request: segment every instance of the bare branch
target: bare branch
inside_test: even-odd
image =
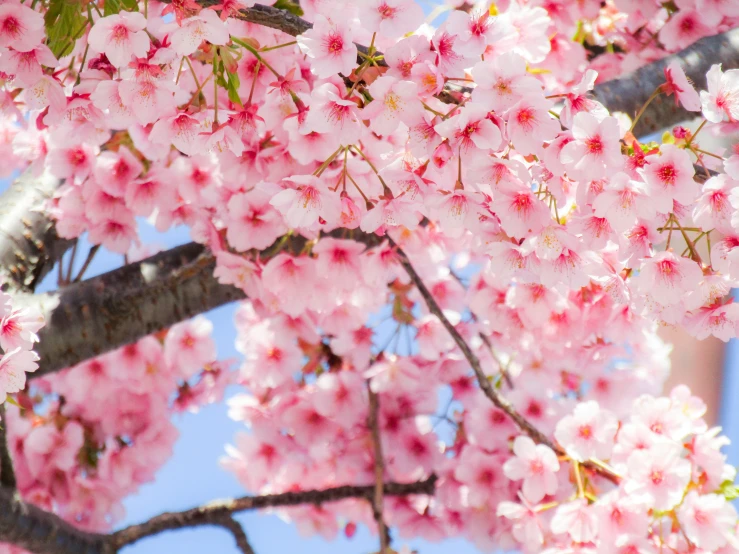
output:
[[[395,247],[398,261],[409,276],[423,298],[430,312],[438,318],[462,352],[476,375],[480,388],[493,404],[507,414],[519,428],[536,442],[550,447],[559,455],[566,455],[563,449],[552,441],[519,413],[507,399],[499,394],[483,370],[479,359],[458,331],[447,318],[404,252],[389,236],[390,244]],[[619,476],[613,472],[599,464],[591,462],[581,464],[585,467],[616,483],[619,481]]]
[[[380,434],[378,417],[379,413],[379,397],[376,393],[372,391],[368,383],[369,408],[368,423],[370,430],[373,445],[374,459],[375,485],[374,494],[372,500],[373,516],[378,527],[378,531],[380,539],[380,554],[388,554],[391,540],[388,528],[383,517],[384,493],[383,485],[384,481],[384,461]]]
[[[677,60],[683,68],[688,78],[692,80],[697,89],[706,89],[706,73],[714,63],[721,63],[724,70],[739,67],[739,27],[722,34],[704,38],[698,41],[679,52],[642,67],[632,73],[595,86],[594,96],[612,112],[621,111],[633,117],[657,87],[665,82],[664,69],[672,62]],[[695,112],[688,112],[676,104],[674,97],[659,95],[649,106],[638,122],[634,134],[638,136],[643,136],[660,130],[681,121],[693,119],[699,114]]]
[[[242,526],[232,517],[226,517],[220,524],[220,525],[231,532],[235,538],[236,544],[240,551],[244,554],[256,554],[250,544]]]
[[[118,549],[144,538],[166,531],[204,525],[223,525],[223,520],[235,513],[250,510],[311,504],[319,506],[323,504],[353,498],[361,498],[371,501],[375,491],[375,485],[367,486],[341,486],[328,489],[289,492],[278,494],[258,496],[250,496],[234,499],[213,502],[209,504],[181,512],[160,514],[146,522],[128,527],[113,534],[111,541],[114,547]],[[383,489],[384,495],[401,496],[417,494],[434,495],[437,476],[433,475],[422,481],[411,483],[385,483]]]
[[[52,268],[54,264],[75,241],[61,239],[57,236],[54,226],[44,205],[59,185],[59,181],[48,174],[35,177],[29,169],[13,182],[0,197],[0,290],[4,290],[32,292],[35,287]]]

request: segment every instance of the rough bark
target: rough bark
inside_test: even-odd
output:
[[[9,543],[27,550],[35,554],[112,554],[116,552],[108,536],[82,532],[55,515],[44,511],[33,505],[22,502],[12,492],[5,488],[0,488],[0,542]]]
[[[28,170],[14,181],[0,197],[0,290],[32,292],[37,285],[74,242],[59,238],[47,211],[43,209],[45,201],[50,197],[59,184],[57,179],[47,174],[36,177]]]
[[[79,363],[226,303],[244,298],[244,292],[234,287],[220,284],[214,277],[215,259],[202,245],[190,243],[50,293],[18,298],[18,303],[33,305],[44,313],[46,324],[41,331],[37,351],[41,359],[39,370],[28,377],[36,377]]]
[[[214,277],[215,257],[204,247],[196,243],[190,243],[46,294],[18,295],[14,303],[20,306],[32,306],[44,313],[46,324],[39,333],[40,340],[36,348],[40,358],[39,369],[27,377],[34,378],[60,370],[130,343],[182,321],[225,304],[246,298],[243,291],[230,285],[223,285]],[[308,240],[298,235],[279,240],[272,246],[256,254],[263,261],[281,251],[300,252]],[[382,237],[356,231],[355,239],[370,247],[381,243]],[[329,235],[336,237],[342,237],[346,230],[341,229]]]
[[[677,53],[642,67],[632,73],[595,86],[594,96],[612,112],[619,111],[633,117],[657,87],[665,82],[664,69],[673,61],[678,61],[698,90],[706,88],[706,73],[713,64],[721,63],[724,70],[739,67],[739,27],[722,34],[704,38]],[[635,136],[644,136],[685,120],[691,120],[700,114],[694,112],[688,112],[676,104],[674,96],[659,95],[650,105],[640,119],[635,129]]]

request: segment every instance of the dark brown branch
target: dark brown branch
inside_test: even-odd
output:
[[[242,526],[232,517],[226,517],[220,524],[221,526],[230,531],[233,535],[237,546],[243,554],[256,554],[250,544]]]
[[[384,462],[379,424],[379,396],[368,386],[369,405],[368,424],[372,440],[374,460],[375,484],[374,492],[371,503],[373,512],[373,516],[377,525],[380,539],[380,550],[379,554],[388,554],[391,540],[388,527],[383,518],[384,494],[383,486],[384,480]]]
[[[665,82],[664,69],[673,61],[678,61],[698,90],[706,88],[706,73],[713,64],[721,63],[724,71],[730,69],[739,67],[739,27],[722,34],[704,38],[677,53],[642,67],[632,73],[596,86],[594,93],[596,98],[612,112],[621,111],[633,118],[636,113],[658,86]],[[637,137],[646,135],[682,121],[692,119],[700,114],[693,112],[689,112],[676,105],[674,96],[659,95],[649,106],[638,122],[634,133]]]
[[[40,310],[46,318],[46,324],[39,333],[40,341],[36,349],[40,357],[39,369],[28,377],[35,378],[73,365],[125,345],[184,320],[222,305],[245,298],[243,291],[230,285],[222,285],[214,276],[215,258],[205,247],[195,243],[190,243],[69,286],[51,293],[36,295],[20,295],[15,299],[18,305],[32,306]],[[284,240],[280,239],[272,246],[261,252],[253,252],[264,260],[280,251],[300,252],[306,243],[306,239],[298,235],[291,235]],[[355,230],[354,239],[370,247],[380,243],[383,238]],[[329,234],[338,238],[344,233],[343,228]]]
[[[353,498],[362,498],[371,502],[375,489],[374,485],[366,486],[341,486],[328,489],[290,492],[278,494],[258,496],[250,496],[216,502],[181,512],[160,514],[146,522],[128,527],[113,534],[111,540],[114,547],[118,549],[144,538],[166,531],[204,525],[222,525],[223,520],[235,513],[250,510],[311,504],[318,506],[327,503]],[[403,496],[417,494],[434,495],[437,476],[433,475],[422,481],[411,483],[384,483],[384,495]]]
[[[5,404],[0,404],[0,485],[5,488],[10,492],[15,492],[16,488],[16,479],[10,454],[8,442],[7,429],[7,422]]]
[[[58,186],[59,181],[47,174],[36,177],[28,170],[14,181],[0,197],[0,290],[22,291],[31,292],[74,242],[59,238],[44,204]]]
[[[519,429],[525,433],[537,443],[547,445],[559,455],[566,455],[565,451],[520,414],[516,410],[511,403],[496,390],[482,368],[480,360],[454,326],[447,318],[404,252],[393,240],[387,237],[396,250],[397,260],[409,276],[421,295],[428,308],[440,321],[462,352],[476,376],[480,387],[485,395],[515,423]],[[582,465],[616,483],[620,480],[618,475],[598,464],[591,462],[587,462]]]
[[[9,543],[36,554],[116,554],[108,536],[82,532],[55,515],[44,511],[34,505],[25,503],[18,499],[13,492],[0,487],[0,542]]]
[[[42,310],[47,322],[41,330],[37,351],[41,359],[39,369],[28,377],[37,377],[67,367],[127,344],[179,322],[224,304],[244,298],[244,293],[235,287],[220,284],[214,276],[215,259],[204,247],[195,243],[190,243],[50,293],[17,299]]]

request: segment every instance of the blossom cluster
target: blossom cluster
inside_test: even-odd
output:
[[[13,460],[18,490],[24,499],[55,513],[83,529],[95,532],[106,532],[125,515],[122,500],[144,484],[153,480],[157,471],[171,456],[178,432],[171,420],[172,414],[217,400],[232,376],[227,364],[216,361],[216,350],[211,336],[212,324],[202,317],[176,325],[159,337],[151,336],[53,375],[34,380],[31,388],[16,395],[16,401],[7,407],[8,445]],[[10,553],[23,551],[3,546],[0,551]]]
[[[695,132],[678,126],[657,142],[640,143],[630,114],[613,114],[590,94],[596,84],[739,23],[739,12],[731,1],[507,1],[452,10],[436,29],[412,0],[301,1],[310,28],[296,37],[234,17],[250,3],[231,1],[203,10],[194,0],[165,4],[154,1],[68,5],[77,40],[44,25],[42,10],[13,0],[0,5],[0,95],[6,168],[48,172],[63,181],[50,207],[60,237],[86,236],[114,253],[126,253],[139,243],[138,218],[146,218],[161,231],[182,224],[215,255],[215,277],[247,293],[235,319],[242,362],[235,376],[218,363],[203,320],[171,328],[162,345],[153,337],[40,382],[41,396],[9,412],[28,474],[19,478],[21,494],[89,529],[103,530],[119,515],[120,499],[152,476],[172,449],[171,411],[218,399],[233,379],[248,391],[231,400],[231,415],[249,426],[223,460],[249,490],[262,493],[375,482],[367,387],[378,395],[385,478],[404,482],[439,475],[436,495],[385,499],[384,515],[402,538],[464,536],[483,548],[519,548],[529,552],[737,552],[737,516],[729,503],[734,475],[720,451],[726,440],[703,422],[704,405],[682,386],[661,397],[668,350],[654,334],[658,325],[679,325],[698,338],[737,336],[739,312],[728,291],[739,283],[739,158],[739,150],[717,153],[701,148],[700,137],[730,133],[739,121],[739,70],[710,69],[705,90],[696,91],[676,61],[668,65],[659,89],[702,120]],[[347,500],[340,503],[284,509],[302,531],[330,537],[359,523],[375,525],[366,501]],[[518,426],[481,392],[467,358],[399,263],[395,243],[406,253],[450,324],[463,337],[496,388],[530,427]]]
[[[0,290],[0,401],[5,402],[8,394],[22,391],[26,384],[26,372],[33,372],[37,369],[39,357],[33,350],[33,345],[39,340],[37,333],[44,325],[44,317],[33,308],[14,308],[12,296]]]

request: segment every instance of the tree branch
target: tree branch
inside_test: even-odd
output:
[[[231,532],[235,538],[236,544],[243,554],[256,554],[250,544],[242,526],[232,517],[226,517],[220,524],[221,526]]]
[[[388,236],[389,243],[396,249],[397,260],[409,276],[423,298],[430,312],[438,318],[464,355],[476,375],[480,388],[493,404],[507,414],[510,419],[525,433],[538,443],[547,445],[559,455],[566,455],[565,451],[558,445],[553,442],[543,433],[516,411],[512,404],[495,389],[483,370],[479,359],[458,331],[447,318],[419,275],[414,268],[404,251]],[[616,483],[621,479],[618,475],[599,464],[588,461],[581,465]]]
[[[10,454],[7,433],[7,422],[5,404],[0,404],[0,486],[4,487],[10,492],[14,493],[16,490],[16,479]]]
[[[36,377],[56,371],[109,351],[223,304],[245,298],[244,293],[236,287],[220,284],[214,276],[215,258],[202,245],[190,243],[50,293],[16,298],[19,305],[32,305],[44,314],[46,323],[39,333],[40,341],[36,349],[40,357],[40,368],[28,377]]]
[[[33,505],[25,503],[16,497],[13,492],[0,486],[0,541],[12,544],[36,554],[116,554],[108,536],[84,532],[75,528],[54,514],[48,513]]]
[[[384,482],[384,461],[379,426],[379,395],[372,391],[368,383],[369,408],[368,423],[372,439],[374,459],[375,487],[371,503],[373,511],[373,516],[377,525],[380,539],[380,550],[379,554],[388,554],[391,539],[387,525],[384,520],[383,516],[384,494],[383,484]]]
[[[58,180],[47,173],[35,178],[30,169],[17,178],[0,197],[0,290],[32,292],[36,286],[75,241],[59,238],[44,206],[59,184]]]
[[[225,304],[246,298],[242,290],[230,285],[222,285],[214,276],[215,256],[203,246],[196,243],[189,243],[50,293],[35,295],[17,295],[16,305],[36,308],[44,314],[46,323],[39,333],[40,341],[35,349],[40,356],[39,369],[27,377],[35,378],[66,368],[130,343],[182,321]],[[267,249],[250,253],[264,260],[282,251],[301,252],[308,240],[298,234],[279,239]],[[371,247],[380,244],[384,238],[355,230],[353,239]],[[327,234],[340,239],[347,231],[339,229]]]
[[[311,504],[318,506],[327,503],[353,498],[363,498],[371,502],[375,489],[374,485],[367,486],[341,486],[327,489],[290,492],[259,496],[250,496],[234,499],[219,501],[185,511],[158,515],[146,522],[122,529],[111,536],[111,542],[115,549],[119,549],[146,537],[166,531],[204,525],[223,525],[224,518],[230,518],[234,513],[249,510]],[[411,483],[384,483],[384,494],[394,496],[403,496],[417,494],[434,495],[437,476],[433,475],[422,481]]]
[[[681,51],[658,61],[646,65],[632,73],[595,86],[594,96],[612,112],[620,111],[633,116],[659,85],[665,82],[664,68],[673,61],[678,60],[688,76],[700,90],[706,88],[706,73],[714,63],[722,63],[724,70],[739,67],[739,28],[719,35],[703,38]],[[635,136],[643,136],[684,120],[692,119],[696,114],[676,106],[674,98],[660,95],[653,101],[640,119],[635,130]],[[239,18],[248,22],[269,27],[296,36],[311,28],[312,24],[284,10],[257,4],[239,12]],[[458,103],[463,95],[470,92],[470,88],[448,83],[437,98],[446,103]],[[219,4],[222,0],[196,0],[203,7],[210,7]],[[356,45],[359,51],[367,55],[368,49],[364,45]],[[377,65],[386,65],[383,59]],[[172,0],[164,0],[167,4]]]
[[[704,38],[698,41],[679,52],[644,66],[629,74],[597,85],[594,91],[594,96],[612,112],[621,111],[632,117],[658,87],[665,82],[664,67],[677,60],[698,89],[706,89],[706,73],[713,64],[721,63],[724,70],[739,67],[739,27],[722,34]],[[635,136],[642,136],[658,131],[681,121],[695,118],[698,114],[694,112],[689,112],[676,105],[675,98],[662,94],[653,100],[638,122],[634,131]]]

